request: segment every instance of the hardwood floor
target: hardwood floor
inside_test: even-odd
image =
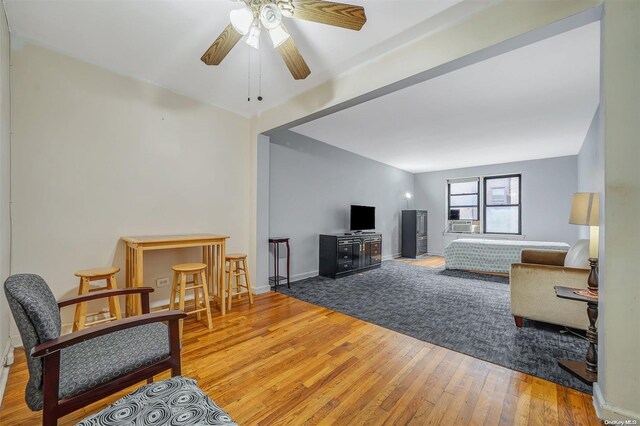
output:
[[[420,266],[431,268],[441,268],[445,266],[444,257],[435,255],[430,255],[425,257],[426,256],[418,257],[417,259],[401,258],[394,259],[394,260]]]
[[[310,424],[343,425],[379,424],[420,425],[434,424],[451,425],[600,425],[592,407],[591,396],[562,386],[498,366],[409,337],[357,319],[280,294],[270,293],[256,297],[252,308],[245,299],[234,306],[233,310],[222,318],[214,308],[214,330],[208,330],[205,325],[190,319],[185,322],[183,344],[183,374],[197,380],[200,387],[222,407],[241,425],[295,425]],[[24,353],[18,349],[0,412],[0,425],[39,425],[42,413],[30,411],[24,401],[24,389],[28,376]],[[62,418],[60,424],[71,424],[131,391],[135,387]]]

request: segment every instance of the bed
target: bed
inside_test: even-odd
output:
[[[520,254],[523,249],[556,250],[566,252],[570,248],[569,244],[558,242],[548,242],[513,240],[481,239],[468,238],[454,240],[444,249],[445,269],[454,269],[509,274],[511,263],[520,262]]]

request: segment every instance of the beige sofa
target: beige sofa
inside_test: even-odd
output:
[[[563,252],[539,250],[523,250],[521,256],[521,263],[515,263],[511,265],[510,275],[511,311],[518,327],[522,327],[522,320],[525,318],[585,330],[589,324],[586,311],[586,303],[559,298],[555,295],[554,286],[562,286],[580,288],[586,288],[589,269],[585,268],[565,267],[565,258],[569,255]]]

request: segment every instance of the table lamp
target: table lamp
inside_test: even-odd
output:
[[[589,261],[591,269],[588,279],[588,288],[590,293],[598,295],[598,277],[597,273],[598,261],[599,229],[599,193],[594,193],[578,192],[573,195],[572,205],[569,223],[578,225],[589,226],[590,230]]]

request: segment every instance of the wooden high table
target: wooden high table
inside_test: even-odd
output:
[[[202,247],[202,262],[206,264],[207,268],[205,273],[210,294],[217,298],[224,297],[225,259],[226,241],[230,236],[207,234],[192,234],[188,235],[176,235],[154,236],[120,237],[126,245],[126,287],[143,287],[143,255],[145,251],[197,247]],[[137,315],[141,313],[139,295],[129,295],[127,299],[126,308],[127,316]],[[223,299],[219,304],[222,315],[225,315],[225,304]]]

